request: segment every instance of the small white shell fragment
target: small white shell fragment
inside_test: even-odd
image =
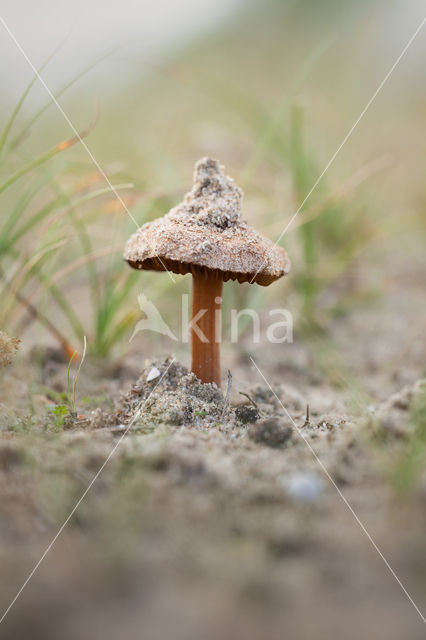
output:
[[[158,369],[158,368],[154,366],[154,367],[151,368],[150,372],[149,372],[146,380],[149,382],[155,379],[161,375],[161,373]]]

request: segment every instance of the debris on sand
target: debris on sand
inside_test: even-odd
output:
[[[167,359],[162,362],[156,362],[147,367],[133,386],[119,401],[116,413],[121,423],[127,424],[132,420],[132,428],[148,428],[152,430],[157,424],[167,424],[177,426],[184,424],[201,423],[206,426],[211,425],[220,420],[224,407],[224,397],[222,391],[213,383],[201,383],[196,376],[180,363]],[[153,376],[153,371],[159,371],[158,375]]]
[[[373,407],[367,423],[374,433],[387,437],[406,439],[412,433],[413,427],[412,420],[410,419],[411,411],[416,402],[417,398],[426,391],[426,379],[420,379],[414,385],[406,386],[400,391],[392,395],[383,403],[377,407]]]
[[[0,330],[0,369],[1,369],[11,364],[14,358],[19,347],[20,341],[19,339],[14,337],[10,338],[7,334]]]

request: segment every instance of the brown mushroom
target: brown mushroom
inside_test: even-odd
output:
[[[127,242],[123,257],[133,268],[146,270],[169,271],[178,274],[192,273],[193,280],[192,316],[193,322],[191,328],[192,370],[202,382],[214,382],[220,387],[220,314],[223,282],[234,280],[241,282],[253,282],[266,286],[287,273],[290,268],[290,261],[285,251],[247,225],[241,218],[243,193],[231,178],[225,175],[218,162],[210,158],[203,158],[196,163],[194,175],[194,187],[185,196],[184,201],[162,218],[144,224]]]

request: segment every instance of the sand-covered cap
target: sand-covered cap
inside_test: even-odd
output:
[[[186,194],[182,203],[172,209],[164,217],[145,224],[132,235],[125,246],[124,259],[133,267],[137,269],[164,271],[166,269],[178,274],[213,272],[222,280],[252,281],[265,286],[286,274],[290,268],[290,261],[285,250],[277,246],[250,227],[241,217],[243,193],[232,178],[225,175],[222,167],[216,160],[206,157],[196,162],[193,189]]]

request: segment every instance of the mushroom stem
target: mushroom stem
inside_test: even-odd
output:
[[[193,290],[191,324],[192,372],[204,383],[215,382],[219,388],[221,384],[220,367],[221,315],[222,290],[224,282],[214,273],[201,273],[193,275]]]

